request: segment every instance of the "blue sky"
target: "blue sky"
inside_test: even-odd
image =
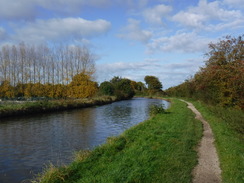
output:
[[[163,84],[165,89],[179,84],[191,76],[198,71],[199,67],[204,65],[204,55],[207,51],[208,43],[217,41],[224,36],[228,35],[237,36],[244,33],[244,0],[88,0],[0,0],[0,45],[9,44],[17,44],[22,41],[31,44],[52,43],[85,44],[97,55],[96,68],[97,66],[96,79],[99,82],[109,80],[114,76],[119,76],[128,78],[137,81],[143,81],[145,75],[153,75],[159,78]]]

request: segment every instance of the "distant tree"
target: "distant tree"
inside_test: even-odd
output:
[[[109,95],[110,96],[114,94],[114,91],[115,89],[112,83],[107,81],[105,81],[101,83],[99,87],[99,90],[100,94],[105,95]]]
[[[145,76],[145,77],[144,79],[146,83],[149,90],[161,90],[163,86],[162,85],[162,84],[157,77],[153,76]]]
[[[72,81],[68,86],[68,91],[69,97],[76,98],[85,98],[93,96],[97,92],[98,88],[97,83],[91,80],[91,76],[84,74],[85,73],[81,73],[76,75],[75,75],[72,80]]]
[[[115,90],[117,92],[117,96],[119,94],[122,94],[122,98],[132,98],[134,95],[135,94],[131,84],[131,80],[125,78],[121,80],[117,83]]]
[[[144,83],[141,82],[131,81],[131,84],[133,89],[137,96],[138,95],[146,95],[147,89]]]
[[[73,77],[79,73],[83,73],[89,76],[91,81],[95,72],[95,57],[87,47],[81,46],[60,45],[59,47],[55,46],[50,47],[46,45],[28,45],[23,42],[12,46],[4,45],[0,47],[0,83],[7,81],[9,82],[9,86],[14,87],[14,94],[19,97],[31,97],[40,96],[52,97],[63,96],[61,93],[71,82]],[[62,87],[57,85],[62,83]],[[65,95],[68,93],[65,90]],[[8,95],[3,97],[8,97],[10,93]]]
[[[119,83],[122,79],[121,77],[117,76],[113,77],[110,81],[113,85],[115,85]]]
[[[33,84],[31,83],[27,83],[29,84],[25,84],[24,91],[24,95],[27,99],[28,98],[33,96],[33,90],[32,92]]]
[[[53,86],[55,90],[54,94],[54,98],[66,98],[67,96],[67,86],[66,85],[58,84]]]
[[[128,79],[119,77],[117,76],[116,76],[109,81],[112,83],[112,84],[114,88],[114,94],[117,98],[122,99],[126,99],[131,98],[133,97],[135,93],[134,91],[131,83],[132,81]]]
[[[9,98],[13,98],[15,96],[14,92],[14,88],[11,86],[9,81],[6,80],[4,81],[0,84],[0,98],[6,98],[4,97]]]
[[[137,82],[136,85],[135,89],[137,90],[135,91],[145,92],[146,91],[146,87],[144,83],[140,82]]]

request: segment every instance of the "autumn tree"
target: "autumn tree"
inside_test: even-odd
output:
[[[227,36],[218,42],[209,44],[209,50],[207,54],[206,52],[207,59],[204,67],[199,70],[192,79],[185,82],[178,86],[177,86],[166,91],[170,94],[173,94],[196,98],[208,103],[213,104],[219,105],[227,107],[233,107],[240,108],[244,111],[244,41],[243,39],[244,35],[236,37]]]
[[[91,80],[91,76],[87,75],[83,73],[81,73],[76,75],[72,78],[72,79],[71,83],[68,86],[68,96],[74,98],[84,98],[91,97],[97,92],[98,88],[98,87],[97,83]]]
[[[71,46],[69,45],[52,46],[52,47],[45,45],[28,45],[23,42],[19,44],[10,46],[8,45],[3,45],[0,49],[0,83],[8,81],[10,86],[14,88],[14,94],[8,94],[8,96],[2,95],[2,97],[26,97],[26,98],[39,96],[55,98],[62,96],[62,97],[67,96],[67,87],[72,81],[73,77],[81,73],[88,75],[92,79],[95,72],[95,57],[89,48],[84,46],[76,45]],[[61,94],[62,91],[66,94]]]
[[[14,95],[14,88],[11,86],[9,81],[6,80],[4,81],[0,84],[0,98],[12,98]]]

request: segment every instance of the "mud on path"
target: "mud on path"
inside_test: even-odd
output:
[[[219,165],[219,161],[215,146],[214,145],[214,137],[210,126],[207,121],[205,121],[200,112],[196,109],[192,103],[187,102],[183,100],[180,100],[188,104],[188,108],[192,110],[196,115],[196,119],[200,120],[202,122],[203,126],[203,136],[200,143],[197,151],[198,153],[198,164],[194,169],[192,173],[193,173],[193,183],[220,183],[221,181],[221,170]]]

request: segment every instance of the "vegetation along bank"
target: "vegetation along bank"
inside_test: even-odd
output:
[[[24,102],[15,101],[1,102],[0,105],[0,118],[14,116],[39,113],[47,112],[51,112],[71,109],[89,107],[99,105],[103,105],[111,103],[118,100],[116,97],[108,96],[104,96],[102,97],[95,97],[88,99],[71,99],[67,100],[62,99],[56,100],[51,100],[31,101],[22,101]]]
[[[152,117],[148,120],[137,125],[126,131],[118,137],[112,137],[108,139],[106,143],[92,151],[83,151],[77,152],[74,161],[70,165],[62,167],[56,167],[52,166],[48,169],[33,182],[35,183],[84,182],[146,182],[167,182],[171,183],[178,182],[187,183],[192,181],[192,171],[197,163],[197,158],[196,148],[202,136],[202,125],[199,121],[195,119],[195,115],[188,109],[186,104],[176,99],[171,99],[172,103],[171,108],[165,111],[158,107],[153,107],[151,111]],[[232,125],[236,121],[241,121],[244,116],[239,110],[228,109],[221,107],[211,107],[201,102],[192,100],[191,101],[202,114],[205,119],[209,122],[215,137],[215,144],[220,161],[221,175],[223,183],[240,183],[243,181],[244,159],[243,155],[244,151],[242,132]]]
[[[77,152],[74,162],[67,166],[56,168],[52,166],[43,173],[35,182],[49,183],[68,182],[82,182],[86,183],[95,182],[107,183],[118,182],[179,182],[186,183],[191,182],[192,178],[191,172],[197,163],[197,154],[195,148],[201,138],[202,130],[201,123],[195,119],[195,115],[186,107],[186,104],[177,100],[173,100],[171,108],[166,111],[154,109],[152,111],[153,116],[148,120],[137,125],[126,131],[119,136],[109,138],[106,143],[96,148],[92,151],[85,151]]]
[[[214,134],[216,147],[220,162],[220,167],[222,171],[222,183],[242,183],[244,180],[244,130],[244,52],[244,43],[243,39],[244,35],[242,35],[237,37],[227,36],[222,39],[218,42],[209,44],[209,51],[206,55],[207,59],[204,66],[193,76],[180,85],[170,88],[165,91],[170,97],[186,97],[189,102],[189,99],[202,114],[204,118],[208,121]]]

